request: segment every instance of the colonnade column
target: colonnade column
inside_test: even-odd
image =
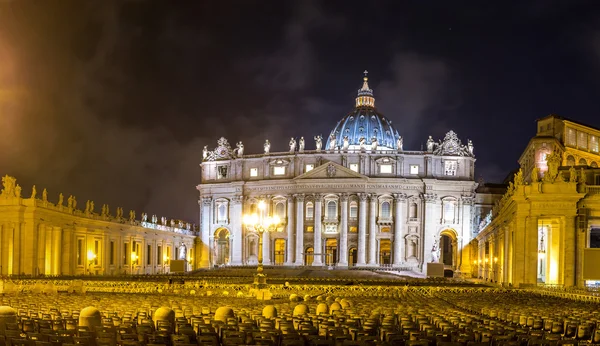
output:
[[[303,265],[303,249],[304,245],[303,241],[304,233],[304,194],[295,194],[296,202],[296,252],[295,265]]]
[[[339,251],[339,257],[338,266],[348,266],[348,250],[347,246],[348,230],[348,194],[344,193],[340,194],[341,208],[341,223]]]
[[[324,195],[320,194],[315,195],[314,212],[314,235],[313,248],[314,246],[313,266],[322,266],[322,245],[321,245],[322,207],[323,196]]]
[[[364,266],[366,263],[366,258],[365,254],[366,246],[366,232],[367,204],[366,202],[367,198],[367,194],[363,193],[358,194],[360,202],[359,201],[358,238],[357,261],[357,266]]]
[[[287,196],[287,239],[286,243],[287,247],[286,260],[286,265],[292,265],[294,262],[294,253],[295,249],[294,244],[295,244],[294,237],[294,201],[293,196]]]
[[[406,194],[394,194],[395,199],[394,232],[393,266],[401,266],[404,250],[403,246],[404,244],[403,234],[403,230],[405,223],[404,212],[406,208]]]
[[[370,200],[369,211],[369,248],[368,265],[377,265],[376,258],[376,226],[377,197],[374,193],[369,195]]]

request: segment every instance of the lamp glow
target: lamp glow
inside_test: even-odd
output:
[[[87,257],[88,261],[92,261],[96,259],[97,257],[97,256],[92,250],[88,250],[87,255]]]

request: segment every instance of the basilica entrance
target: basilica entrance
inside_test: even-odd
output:
[[[274,244],[274,264],[277,265],[283,265],[285,261],[286,241],[285,239],[275,239]]]
[[[440,233],[439,246],[439,263],[442,263],[446,266],[455,266],[456,250],[456,232],[452,229],[445,229]]]
[[[350,248],[349,251],[349,261],[348,261],[350,266],[356,266],[357,260],[357,249],[355,248]]]
[[[305,265],[309,266],[313,264],[314,256],[314,249],[311,247],[310,247],[306,249],[305,253],[305,257],[304,261]]]
[[[326,247],[325,250],[326,250],[325,254],[326,254],[325,262],[327,266],[333,265],[336,263],[337,259],[337,239],[333,238],[328,238],[325,243]]]
[[[229,239],[230,235],[229,231],[225,228],[220,228],[215,231],[214,238],[213,255],[214,261],[212,262],[216,265],[225,265],[229,263],[230,259],[230,245]]]
[[[382,239],[380,240],[379,263],[381,265],[387,265],[391,264],[391,241],[388,239]]]

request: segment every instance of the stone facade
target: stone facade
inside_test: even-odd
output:
[[[384,266],[422,271],[426,262],[442,262],[455,271],[470,271],[469,255],[460,251],[472,240],[475,193],[473,144],[463,145],[454,132],[449,131],[443,140],[435,142],[430,135],[425,152],[404,150],[401,136],[391,126],[391,122],[376,111],[366,76],[356,101],[356,108],[336,125],[324,147],[322,137],[316,135],[314,149],[307,149],[304,137],[290,139],[289,151],[273,152],[269,141],[265,140],[264,153],[247,155],[241,142],[233,150],[225,138],[221,138],[213,150],[204,149],[199,190],[201,243],[203,248],[199,265],[204,268],[219,265],[252,265],[257,263],[258,234],[241,223],[244,214],[262,213],[266,216],[279,216],[282,221],[274,231],[263,233],[263,256],[265,265],[367,267]],[[262,200],[267,208],[259,211],[257,206]]]
[[[486,223],[472,245],[473,275],[513,286],[528,286],[540,284],[583,287],[586,283],[584,276],[584,249],[600,247],[595,239],[600,237],[600,171],[597,164],[600,160],[598,141],[600,130],[553,115],[537,121],[538,129],[536,136],[531,139],[519,161],[521,168],[510,184],[508,191],[487,217]]]
[[[134,212],[130,212],[127,218],[123,217],[122,209],[118,208],[115,215],[111,215],[109,206],[103,205],[100,212],[95,212],[93,202],[87,201],[85,210],[80,210],[74,197],[69,197],[65,206],[62,193],[56,203],[49,202],[45,188],[39,197],[34,187],[29,199],[22,196],[21,188],[13,177],[6,176],[2,178],[3,189],[0,195],[0,274],[4,276],[9,275],[91,275],[152,274],[166,273],[170,272],[170,261],[178,259],[187,260],[188,270],[192,267],[196,234],[189,224],[184,225],[179,222],[155,219],[148,222],[146,215],[142,215],[142,220],[136,220]]]

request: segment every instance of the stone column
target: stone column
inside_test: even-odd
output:
[[[436,224],[439,224],[440,214],[439,202],[436,194],[429,193],[423,195],[425,208],[425,221],[423,237],[421,244],[422,257],[421,255],[419,262],[423,264],[423,271],[427,270],[426,269],[425,263],[432,262],[432,251],[434,242],[437,238],[439,245],[439,241],[437,233]]]
[[[264,232],[263,235],[263,265],[270,265],[271,263],[270,238],[270,232]],[[265,212],[265,216],[270,216],[275,215],[271,212],[273,211],[272,205],[272,201],[271,196],[267,196],[267,200]]]
[[[294,243],[295,245],[294,236],[294,201],[293,196],[288,196],[287,199],[287,239],[286,241],[287,251],[285,264],[289,266],[294,264],[294,256],[295,250]]]
[[[201,256],[199,265],[203,268],[208,268],[210,265],[210,258],[211,254],[210,247],[211,246],[210,239],[211,226],[210,222],[212,199],[212,197],[208,196],[206,197],[202,197],[199,202],[201,210],[200,215],[201,213],[200,227],[201,239],[200,250]]]
[[[320,194],[315,195],[314,212],[314,239],[313,243],[314,249],[314,254],[313,266],[322,266],[322,232],[322,208],[323,196],[324,195]]]
[[[357,266],[362,266],[366,265],[366,235],[367,213],[367,204],[366,202],[367,198],[367,194],[363,193],[358,194],[360,202],[359,201],[358,238],[357,261]]]
[[[348,265],[348,248],[347,244],[348,232],[348,194],[344,193],[340,194],[341,208],[341,222],[339,252],[339,260],[338,265],[343,267]]]
[[[405,229],[406,219],[404,213],[406,209],[406,194],[394,194],[395,199],[394,228],[394,234],[393,257],[393,266],[397,267],[401,265],[403,256],[404,256],[404,251],[403,247],[404,243],[404,239]]]
[[[576,285],[576,271],[583,271],[583,266],[579,262],[576,269],[577,243],[577,238],[575,226],[575,217],[571,215],[561,217],[561,225],[563,229],[564,239],[563,245],[564,261],[564,266],[558,270],[563,273],[563,283],[565,287],[571,287]]]
[[[303,265],[304,261],[303,254],[304,241],[303,243],[304,231],[304,194],[295,194],[296,204],[296,243],[295,250],[296,248],[295,257],[295,265]]]
[[[48,275],[51,274],[49,266],[46,270],[46,234],[52,232],[52,228],[43,224],[39,224],[37,231],[37,240],[38,244],[37,245],[37,274],[34,267],[34,274],[40,275],[44,274]]]
[[[232,233],[230,237],[232,237],[232,247],[230,252],[231,258],[231,265],[242,265],[242,240],[243,236],[242,227],[242,196],[233,196],[231,199],[231,214],[230,222]]]
[[[376,222],[377,204],[377,194],[372,194],[368,197],[370,198],[369,213],[369,240],[368,261],[368,265],[373,266],[377,265],[376,258],[376,254],[377,246],[376,242],[377,226]]]

